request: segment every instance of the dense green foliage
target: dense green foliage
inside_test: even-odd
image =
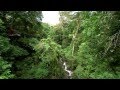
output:
[[[72,78],[75,79],[111,79],[120,78],[120,12],[118,11],[76,11],[78,12],[70,11],[59,11],[60,17],[60,23],[54,26],[50,26],[49,24],[41,22],[43,17],[41,11],[0,11],[0,32],[1,30],[0,37],[0,79],[12,79],[10,78],[19,79],[64,79],[69,78],[63,66],[63,62],[66,62],[69,70],[73,71]]]

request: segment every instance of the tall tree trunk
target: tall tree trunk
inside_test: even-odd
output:
[[[75,32],[74,34],[73,32],[73,38],[72,39],[73,43],[72,50],[72,57],[74,55],[75,45],[75,40],[78,33],[79,28],[80,26],[80,22],[79,17],[77,21],[76,20],[77,28]]]

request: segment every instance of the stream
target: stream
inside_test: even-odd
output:
[[[64,69],[68,74],[68,75],[70,78],[70,80],[73,72],[67,69],[67,67],[66,62],[63,63]]]
[[[67,65],[65,61],[61,61],[63,60],[61,58],[60,61],[62,64],[65,71],[67,72],[69,79],[72,79],[72,77],[71,77],[73,72],[70,70],[69,71]]]

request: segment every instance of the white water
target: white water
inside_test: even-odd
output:
[[[68,70],[67,71],[67,66],[65,61],[63,64],[63,66],[65,66],[64,70],[67,72],[68,72],[69,76],[70,78],[72,74],[72,71]]]

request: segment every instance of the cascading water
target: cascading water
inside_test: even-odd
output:
[[[64,69],[68,74],[68,75],[71,79],[71,76],[73,72],[67,69],[67,67],[66,62],[63,63]]]
[[[71,79],[72,74],[73,72],[67,69],[67,65],[65,61],[62,61],[62,58],[60,58],[60,62],[64,64],[61,64],[64,66],[64,70],[68,73],[69,78]]]

